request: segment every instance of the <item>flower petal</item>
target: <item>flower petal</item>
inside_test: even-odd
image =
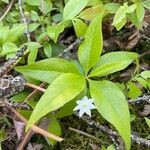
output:
[[[81,99],[83,100],[80,100],[76,101],[77,105],[73,110],[73,111],[77,111],[78,109],[79,113],[79,117],[81,117],[84,113],[90,116],[91,116],[91,110],[96,108],[97,107],[93,104],[94,100],[95,99],[89,99],[87,98],[89,97],[85,96]]]
[[[86,112],[86,114],[90,116],[91,118],[91,110],[89,108]]]

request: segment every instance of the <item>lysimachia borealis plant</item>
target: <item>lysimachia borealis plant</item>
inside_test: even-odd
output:
[[[137,54],[132,52],[124,52],[122,51],[106,53],[107,54],[102,55],[103,46],[102,27],[102,20],[105,12],[100,12],[94,18],[89,25],[85,34],[84,35],[84,40],[80,45],[78,51],[78,60],[68,60],[61,58],[52,58],[39,61],[32,64],[21,67],[17,67],[16,70],[22,73],[26,76],[42,81],[49,83],[48,87],[36,105],[31,115],[27,125],[27,130],[35,123],[40,119],[49,113],[57,110],[62,107],[66,104],[74,99],[82,93],[83,97],[89,95],[89,99],[93,99],[94,105],[90,105],[92,109],[96,108],[100,115],[109,122],[116,128],[123,139],[125,143],[127,150],[131,149],[130,148],[130,137],[131,133],[130,128],[130,115],[127,101],[122,91],[118,88],[116,84],[103,78],[103,77],[124,69],[135,60],[137,59]],[[66,19],[68,14],[72,16],[68,16],[70,20],[80,12],[80,11],[71,14],[64,12],[65,17]],[[74,110],[79,110],[78,108]]]

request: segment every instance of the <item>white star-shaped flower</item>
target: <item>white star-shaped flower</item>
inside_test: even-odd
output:
[[[85,113],[91,117],[91,110],[96,108],[97,107],[93,104],[94,100],[95,99],[88,99],[87,95],[86,97],[85,95],[82,100],[79,100],[75,103],[77,103],[77,105],[74,109],[73,111],[75,111],[79,110],[79,117],[83,117],[81,116]]]

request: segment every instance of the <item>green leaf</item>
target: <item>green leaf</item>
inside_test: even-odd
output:
[[[141,85],[147,89],[150,89],[150,71],[144,71],[142,72],[135,77],[133,78],[141,84]]]
[[[138,86],[132,82],[128,82],[128,91],[129,89],[128,93],[128,97],[132,99],[136,98],[141,95],[142,92]]]
[[[106,150],[106,149],[102,144],[101,149],[102,150]]]
[[[29,26],[29,31],[32,32],[40,26],[40,23],[30,23]]]
[[[140,76],[144,78],[144,79],[148,79],[149,78],[150,80],[150,71],[146,70],[148,71],[143,71],[141,74],[140,72]]]
[[[29,42],[25,45],[28,45],[28,48],[26,48],[30,51],[28,57],[28,64],[31,64],[35,62],[37,55],[38,51],[38,47],[39,49],[42,45],[37,42]]]
[[[39,3],[41,3],[40,9],[43,13],[45,15],[51,11],[52,9],[52,4],[51,0],[43,0]]]
[[[25,44],[29,47],[27,48],[30,52],[32,49],[37,49],[43,46],[38,42],[28,42]]]
[[[134,78],[134,79],[140,83],[144,88],[148,89],[148,85],[147,81],[138,75]]]
[[[10,99],[12,102],[16,102],[19,103],[20,101],[20,103],[24,101],[28,96],[30,94],[29,90],[28,92],[26,91],[22,91],[24,92],[21,92],[11,97]]]
[[[0,56],[2,56],[16,53],[16,52],[18,49],[16,45],[10,42],[5,42],[2,47],[2,53],[1,51]]]
[[[89,1],[90,0],[82,0],[82,3],[81,0],[69,0],[67,4],[65,5],[63,15],[63,19],[65,20],[72,19],[77,15],[85,8]]]
[[[42,18],[38,15],[37,11],[31,10],[30,14],[31,18],[34,22],[41,22],[42,20]],[[33,6],[32,8],[34,8]]]
[[[16,110],[28,120],[32,112],[31,110],[27,110],[19,109],[20,110]]]
[[[119,132],[123,139],[125,143],[126,147],[127,150],[130,150],[130,143],[131,145],[130,136],[130,116],[129,111],[128,104],[125,98],[125,97],[121,91],[115,84],[111,82],[106,80],[102,81],[95,81],[89,80],[90,89],[91,97],[96,100],[94,102],[99,112],[103,117],[105,119],[113,125]]]
[[[150,78],[147,82],[148,88],[149,90],[150,88]]]
[[[76,101],[82,99],[85,95],[87,89],[85,87],[84,91],[83,91],[76,97],[71,101],[67,103],[62,107],[59,109],[55,115],[56,118],[61,118],[72,115],[74,112],[73,110],[77,104],[76,105]]]
[[[144,117],[146,122],[150,129],[150,119],[149,119],[145,117]]]
[[[118,30],[119,30],[125,25],[126,21],[126,14],[129,13],[133,13],[133,12],[136,8],[136,4],[132,4],[131,6],[128,6],[127,3],[124,3],[124,5],[120,7],[119,8],[116,12],[114,17],[113,24],[117,29]]]
[[[84,10],[79,14],[78,18],[80,18],[86,20],[92,20],[99,14],[103,11],[104,11],[104,6],[102,5],[97,5],[92,7],[91,7]]]
[[[96,64],[99,58],[102,51],[103,45],[102,31],[101,27],[103,14],[101,14],[97,16],[90,24],[84,37],[84,40],[79,47],[78,53],[78,57],[80,62],[84,69],[86,73]]]
[[[119,71],[125,68],[131,63],[132,63],[133,60],[137,59],[138,55],[136,53],[130,52],[121,52],[117,51],[119,52],[111,52],[104,55],[100,57],[99,61],[98,62],[94,68],[92,70],[89,75],[90,77],[97,76],[102,77],[100,76],[105,76],[112,73]]]
[[[83,37],[86,32],[87,28],[86,22],[85,24],[81,19],[74,19],[73,22],[74,27],[77,37]]]
[[[9,33],[9,27],[7,26],[0,26],[0,44],[3,44],[6,40],[7,37]]]
[[[136,13],[134,12],[132,13],[127,13],[126,15],[130,20],[130,22],[131,20],[133,24],[138,28],[140,28],[141,24],[139,21],[139,20]]]
[[[9,2],[9,0],[0,0],[3,2],[8,4]]]
[[[136,118],[136,116],[134,115],[130,115],[130,122],[133,122]]]
[[[125,25],[127,21],[127,17],[126,17],[122,19],[119,23],[115,24],[115,26],[118,31]]]
[[[6,40],[4,41],[7,42],[15,42],[20,38],[18,37],[22,36],[25,31],[26,27],[26,25],[24,24],[17,24],[19,25],[15,25],[11,30],[10,28],[9,33]]]
[[[49,43],[45,45],[44,48],[44,52],[47,57],[50,58],[52,57],[52,48],[50,43]]]
[[[27,76],[28,76],[37,80],[43,81],[49,83],[50,83],[57,77],[63,73],[73,73],[81,75],[80,71],[76,66],[73,61],[69,61],[64,59],[56,58],[50,58],[52,59],[47,59],[40,61],[34,63],[29,65],[17,67],[14,69],[17,70],[17,71],[22,73]]]
[[[61,127],[59,123],[56,118],[53,117],[50,121],[50,122],[48,126],[48,130],[49,132],[54,134],[58,136],[61,136]],[[49,139],[50,142],[53,147],[56,143],[56,141],[52,139]]]
[[[60,13],[56,13],[58,14],[53,15],[51,18],[52,21],[56,23],[61,21],[63,19],[63,15]]]
[[[125,96],[126,94],[126,85],[123,83],[115,82],[115,83],[120,90],[124,93]]]
[[[53,81],[48,88],[35,107],[27,125],[27,129],[30,127],[37,121],[48,113],[53,111],[56,110],[64,105],[68,102],[70,101],[78,95],[84,90],[85,86],[85,79],[82,77],[71,73],[67,73],[60,76]]]
[[[4,127],[1,127],[0,130],[0,143],[4,141],[8,138],[7,136],[7,132],[6,132]]]
[[[41,1],[39,0],[25,0],[25,1],[28,5],[35,6],[40,6],[41,5]]]
[[[73,100],[67,103],[62,107],[61,106],[60,111],[59,109],[55,115],[56,118],[62,118],[73,114],[73,110],[77,104],[76,103],[76,99]]]
[[[113,25],[115,25],[119,23],[126,17],[126,13],[128,12],[129,7],[126,2],[125,4],[124,2],[124,5],[119,7],[120,8],[116,11],[113,22]]]
[[[142,4],[143,3],[138,3],[135,5],[137,5],[136,9],[136,13],[139,21],[142,22],[144,18],[145,12],[144,8]]]
[[[58,38],[59,34],[63,32],[65,28],[69,26],[71,21],[69,20],[64,20],[66,21],[61,21],[60,23],[55,26],[48,26],[47,31],[48,34],[51,39],[56,43]]]
[[[137,5],[135,4],[131,4],[133,5],[129,6],[127,14],[128,13],[133,13],[136,9]]]
[[[142,2],[143,6],[148,9],[150,9],[150,0],[146,0]]]
[[[107,147],[107,150],[115,150],[115,149],[114,145],[111,145]]]
[[[119,3],[108,3],[104,5],[105,9],[110,13],[114,13],[119,9],[120,5]]]
[[[99,5],[103,3],[101,0],[89,0],[88,6]]]
[[[28,64],[31,64],[35,62],[37,56],[38,50],[39,49],[32,49],[29,54],[28,57]]]
[[[52,52],[52,56],[54,57],[58,57],[58,56],[61,52],[62,54],[65,48],[64,45],[61,45],[58,43],[51,42]]]

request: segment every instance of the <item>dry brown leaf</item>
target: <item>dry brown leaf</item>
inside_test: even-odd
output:
[[[140,38],[139,34],[139,30],[135,30],[133,34],[129,37],[127,41],[122,42],[118,40],[115,40],[115,41],[120,48],[121,49],[129,50],[135,47],[137,44]]]
[[[20,121],[13,120],[16,133],[19,140],[20,140],[21,136],[22,137],[24,133],[25,123]]]
[[[136,30],[128,39],[127,45],[125,47],[126,51],[127,50],[134,48],[138,42],[140,37],[139,34],[139,30]]]
[[[40,150],[44,147],[43,146],[42,144],[32,143],[33,144],[29,143],[27,147],[27,150]]]

